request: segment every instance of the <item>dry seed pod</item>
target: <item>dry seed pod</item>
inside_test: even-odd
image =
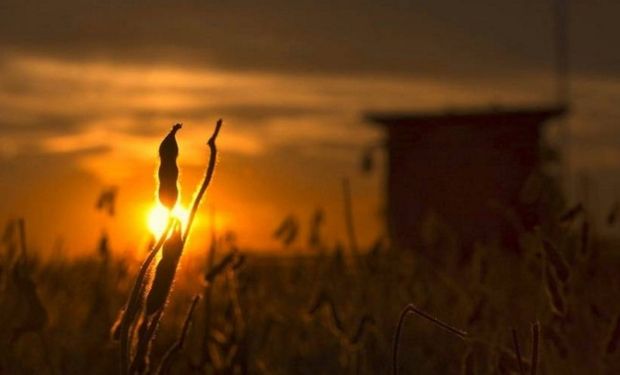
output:
[[[351,337],[349,341],[350,345],[354,346],[360,343],[363,338],[368,331],[372,328],[376,326],[375,320],[371,315],[365,314],[360,321],[356,330]]]
[[[146,303],[146,315],[149,316],[163,308],[173,282],[176,270],[182,251],[183,244],[181,234],[180,224],[177,221],[173,232],[163,245],[162,252],[162,257],[157,266],[151,288],[147,296]]]
[[[158,172],[159,184],[159,189],[158,194],[161,204],[170,210],[175,206],[178,198],[178,191],[177,182],[179,171],[176,162],[178,155],[178,147],[175,136],[176,132],[183,126],[180,124],[176,124],[162,142],[159,148],[160,164]]]
[[[547,265],[544,272],[545,292],[546,290],[549,300],[549,302],[552,312],[558,316],[561,317],[565,316],[566,310],[566,304],[564,295],[562,293],[560,286],[555,278],[552,273],[549,265]]]
[[[212,267],[210,271],[205,274],[205,279],[208,283],[212,283],[216,277],[228,268],[232,264],[234,264],[236,253],[235,251],[230,251],[227,255],[223,257],[219,263]]]
[[[245,264],[246,258],[243,254],[239,254],[239,255],[235,257],[233,264],[232,263],[231,268],[233,271],[237,271]]]
[[[573,207],[569,209],[563,214],[561,215],[560,220],[561,223],[569,223],[573,221],[578,216],[584,213],[584,208],[582,204],[578,203]]]
[[[607,342],[606,349],[606,353],[609,355],[614,353],[617,349],[620,344],[620,315],[618,315],[615,321],[614,326],[611,332],[611,334]]]
[[[548,261],[555,271],[557,276],[563,283],[567,282],[570,275],[570,270],[568,264],[564,258],[561,254],[552,243],[546,240],[543,240],[543,246]]]
[[[273,237],[282,241],[283,245],[286,247],[290,246],[295,240],[297,237],[299,229],[299,224],[297,218],[293,215],[288,215],[274,232]]]

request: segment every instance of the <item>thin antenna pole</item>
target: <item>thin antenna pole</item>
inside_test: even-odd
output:
[[[570,104],[569,59],[569,31],[568,26],[569,4],[569,0],[553,0],[554,9],[554,29],[555,89],[555,95],[556,105],[567,110]],[[559,128],[560,145],[562,153],[562,159],[560,167],[560,178],[564,183],[566,195],[570,201],[573,194],[573,186],[572,175],[570,165],[571,154],[570,139],[570,124],[566,115],[560,119]]]
[[[557,102],[560,106],[564,106],[568,105],[569,97],[569,82],[568,78],[569,68],[568,51],[569,53],[568,28],[568,6],[569,0],[554,0],[555,4],[554,9],[555,13],[554,20],[555,54],[556,91],[556,98]]]

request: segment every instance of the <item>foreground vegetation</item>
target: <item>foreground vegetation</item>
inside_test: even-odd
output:
[[[148,250],[153,254],[163,245],[161,260],[136,264],[129,259],[111,255],[105,235],[92,257],[69,261],[59,257],[43,264],[27,247],[24,221],[10,221],[5,228],[0,255],[0,374],[110,374],[115,373],[230,374],[434,374],[453,373],[480,374],[545,374],[620,373],[620,290],[619,257],[614,247],[593,237],[581,205],[567,211],[558,206],[548,210],[541,226],[531,230],[518,229],[519,246],[514,250],[491,244],[473,246],[465,255],[449,231],[437,222],[426,226],[418,249],[398,249],[382,238],[369,248],[360,250],[352,237],[349,246],[329,245],[320,237],[320,213],[311,222],[307,255],[272,256],[246,253],[236,247],[234,237],[212,233],[212,245],[200,255],[181,254],[189,229],[175,237],[174,222],[169,229],[173,233]],[[275,232],[285,246],[299,237],[288,223]],[[172,245],[179,245],[171,266],[166,268]],[[144,279],[137,277],[142,266]]]
[[[447,258],[440,266],[413,252],[396,251],[380,244],[356,257],[346,256],[343,249],[318,249],[316,256],[290,257],[244,256],[225,238],[217,242],[216,273],[205,273],[206,258],[188,257],[184,260],[162,326],[154,342],[153,357],[160,360],[179,335],[195,292],[202,296],[195,309],[183,348],[174,355],[170,373],[266,373],[295,374],[336,373],[378,374],[391,372],[393,335],[402,307],[411,303],[470,334],[463,340],[421,318],[407,320],[401,333],[399,366],[402,373],[456,373],[470,367],[470,373],[520,373],[511,329],[516,331],[525,368],[531,359],[530,323],[540,321],[540,373],[613,373],[620,372],[617,347],[620,340],[617,259],[613,253],[593,250],[602,244],[592,242],[584,255],[577,246],[568,245],[581,242],[577,236],[550,256],[532,235],[523,235],[531,244],[523,254],[510,254],[493,247],[479,247],[467,265],[459,264],[458,257]],[[110,258],[106,252],[88,259],[41,264],[30,256],[22,263],[19,250],[6,245],[2,260],[2,373],[100,374],[118,373],[118,344],[111,339],[110,329],[123,306],[137,269],[125,260]],[[553,265],[551,259],[558,254],[565,258],[564,266]]]

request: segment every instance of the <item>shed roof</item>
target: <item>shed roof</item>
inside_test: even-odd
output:
[[[564,115],[569,109],[565,106],[552,106],[548,107],[536,107],[504,108],[498,107],[487,109],[476,109],[472,110],[425,112],[370,112],[365,114],[364,118],[368,121],[380,124],[386,126],[435,126],[458,125],[486,125],[493,126],[494,124],[511,123],[519,123],[538,126],[548,119]]]

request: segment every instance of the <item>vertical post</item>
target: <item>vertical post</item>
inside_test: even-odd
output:
[[[563,106],[567,105],[569,100],[569,79],[568,81],[569,65],[568,55],[569,51],[568,30],[568,4],[569,0],[554,0],[554,18],[555,58],[556,99],[558,105]]]
[[[357,240],[354,223],[352,204],[351,192],[349,180],[348,178],[344,178],[342,182],[343,192],[344,209],[345,221],[349,243],[349,247],[351,252],[354,256],[358,256],[358,249]]]
[[[569,4],[569,0],[554,0],[554,42],[555,98],[556,104],[560,107],[568,108],[569,104],[570,87],[569,76],[569,31],[568,26]],[[569,200],[573,197],[573,178],[570,166],[571,162],[570,127],[570,123],[565,116],[560,121],[559,137],[560,137],[559,143],[562,151],[562,159],[560,167],[560,180],[563,181],[564,189]]]

